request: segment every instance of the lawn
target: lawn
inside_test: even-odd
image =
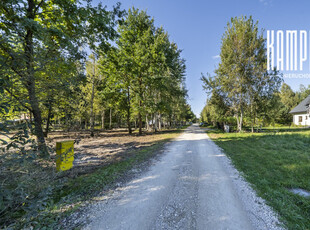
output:
[[[0,229],[10,228],[11,229],[33,228],[38,229],[65,229],[64,218],[81,207],[85,205],[100,193],[103,193],[115,187],[117,183],[125,181],[129,179],[131,169],[138,167],[152,157],[161,152],[164,144],[181,134],[184,129],[176,129],[172,130],[167,130],[155,133],[145,133],[141,136],[135,134],[129,135],[124,131],[108,131],[96,133],[95,137],[90,138],[89,134],[77,133],[67,133],[61,132],[53,133],[48,140],[53,147],[55,142],[60,140],[80,138],[80,142],[75,147],[75,157],[79,160],[72,169],[64,172],[56,172],[55,167],[55,153],[48,159],[44,159],[32,158],[32,154],[25,155],[10,153],[0,154]]]
[[[301,188],[310,191],[310,130],[303,130],[292,132],[266,133],[223,133],[214,131],[208,131],[209,135],[217,145],[221,147],[224,151],[231,159],[236,168],[240,171],[261,197],[265,199],[269,205],[273,207],[275,211],[279,213],[281,221],[286,225],[288,229],[310,229],[310,199],[292,193],[287,189],[294,188]]]

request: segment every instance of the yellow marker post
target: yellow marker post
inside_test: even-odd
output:
[[[74,153],[74,141],[72,140],[68,140],[70,141],[66,141],[56,142],[56,170],[59,171],[65,171],[70,169],[73,167]]]

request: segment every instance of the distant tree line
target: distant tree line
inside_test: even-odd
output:
[[[244,126],[250,127],[253,133],[255,127],[259,127],[277,123],[282,124],[291,124],[293,118],[289,113],[291,109],[297,105],[303,99],[310,94],[310,87],[301,86],[300,91],[294,92],[287,84],[283,83],[282,74],[275,70],[267,71],[267,67],[266,42],[263,36],[263,31],[259,31],[258,26],[258,22],[254,22],[252,17],[235,17],[229,22],[223,35],[220,56],[221,60],[213,75],[203,75],[201,79],[208,96],[206,104],[201,113],[201,120],[222,128],[226,124],[235,126],[237,131],[241,132]]]

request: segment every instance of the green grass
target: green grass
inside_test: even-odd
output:
[[[301,188],[310,191],[310,131],[290,132],[282,132],[274,134],[268,133],[222,133],[218,131],[208,131],[210,136],[224,151],[231,159],[236,168],[242,172],[245,177],[252,185],[259,195],[266,200],[268,204],[274,208],[279,214],[281,221],[285,224],[288,229],[310,229],[310,198],[306,198],[293,194],[287,190],[290,188]]]
[[[126,180],[128,171],[156,155],[163,147],[163,145],[183,132],[183,128],[178,130],[173,130],[161,133],[162,140],[152,142],[149,146],[139,148],[127,151],[124,157],[89,173],[73,177],[66,177],[66,172],[58,174],[49,178],[49,172],[53,171],[49,168],[38,168],[37,173],[35,166],[31,163],[23,164],[18,168],[13,170],[25,172],[23,177],[19,175],[14,178],[19,178],[11,188],[7,187],[8,194],[11,189],[16,190],[20,184],[24,184],[22,195],[28,194],[29,198],[25,198],[26,204],[17,205],[3,213],[0,213],[0,228],[10,227],[14,229],[32,228],[37,229],[63,229],[66,227],[62,225],[64,218],[77,210],[86,201],[90,201],[99,194],[99,193],[115,187],[116,182]],[[33,175],[26,172],[35,172]],[[18,197],[21,201],[23,197]]]
[[[265,127],[262,127],[262,130],[274,130],[285,131],[289,132],[294,131],[299,131],[308,130],[310,129],[306,127],[308,126],[269,126]]]

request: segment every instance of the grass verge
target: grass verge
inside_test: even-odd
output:
[[[211,138],[230,158],[235,166],[252,185],[259,195],[267,201],[267,204],[274,208],[279,214],[281,221],[285,224],[288,229],[310,229],[310,199],[292,193],[287,189],[294,188],[301,188],[310,191],[310,131],[290,132],[284,132],[272,134],[270,133],[222,133],[221,131],[209,130],[208,133]]]
[[[68,216],[88,201],[100,193],[114,187],[117,182],[121,180],[126,180],[126,176],[128,171],[155,156],[162,149],[164,144],[181,134],[184,128],[182,129],[164,132],[161,133],[161,139],[153,142],[149,145],[136,149],[129,149],[121,157],[110,163],[87,173],[73,177],[66,176],[66,172],[55,172],[54,167],[50,167],[50,163],[45,165],[37,161],[28,161],[20,162],[15,159],[11,161],[6,158],[5,162],[6,167],[2,167],[0,171],[0,177],[6,178],[7,182],[0,185],[0,228],[19,229],[63,229],[67,227],[63,225],[64,218]],[[2,197],[2,191],[6,191]]]

